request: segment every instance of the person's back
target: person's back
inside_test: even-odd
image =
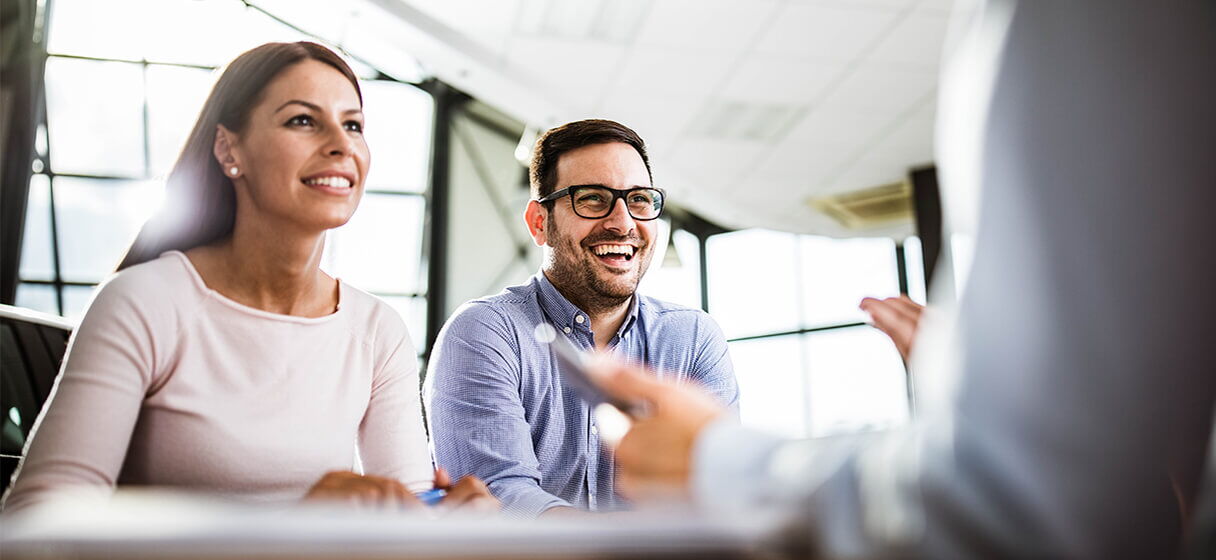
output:
[[[924,399],[914,426],[880,437],[786,442],[721,421],[687,423],[672,412],[646,423],[621,441],[619,468],[639,484],[658,482],[653,465],[692,466],[691,485],[700,501],[728,508],[794,503],[803,515],[803,532],[827,557],[909,556],[926,558],[1168,558],[1177,553],[1192,510],[1216,407],[1216,378],[1209,349],[1213,335],[1211,291],[1216,286],[1216,253],[1205,242],[1213,233],[1211,210],[1216,207],[1216,3],[1198,1],[1165,3],[989,1],[970,27],[969,40],[948,60],[939,115],[939,156],[945,193],[980,186],[976,254],[957,314],[957,375],[942,399]],[[601,372],[618,398],[658,398],[671,411],[706,411],[693,397],[652,384],[644,376]],[[696,440],[696,457],[636,442]],[[920,345],[918,351],[954,356],[948,348]],[[952,372],[917,370],[918,378]]]

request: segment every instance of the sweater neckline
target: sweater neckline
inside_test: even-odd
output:
[[[304,317],[275,313],[255,308],[238,302],[207,286],[199,273],[187,256],[181,251],[173,250],[165,252],[160,256],[174,258],[183,266],[191,280],[192,284],[205,296],[216,301],[225,306],[245,314],[276,321],[304,324],[315,324],[327,322],[331,320],[342,312],[342,304],[347,298],[347,285],[339,278],[335,278],[338,284],[338,304],[334,312],[320,317]]]

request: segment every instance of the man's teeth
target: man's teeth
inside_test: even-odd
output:
[[[635,247],[628,245],[601,245],[593,247],[594,253],[599,256],[603,256],[609,254],[619,254],[627,256],[632,256],[636,250]]]
[[[333,176],[331,177],[321,177],[308,179],[304,181],[306,184],[320,186],[326,186],[340,188],[347,188],[351,187],[351,182],[347,178],[338,176]]]

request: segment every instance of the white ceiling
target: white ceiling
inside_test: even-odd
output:
[[[369,0],[417,34],[396,39],[426,70],[540,129],[587,116],[616,119],[640,132],[650,147],[656,183],[667,188],[674,201],[726,226],[767,228],[833,235],[901,235],[911,232],[910,223],[864,232],[847,231],[806,204],[811,197],[875,186],[903,179],[909,167],[931,162],[937,74],[951,0]]]

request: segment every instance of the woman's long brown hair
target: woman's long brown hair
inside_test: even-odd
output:
[[[236,200],[233,183],[213,155],[217,124],[239,134],[244,130],[252,110],[267,85],[281,72],[294,64],[310,59],[326,63],[339,71],[352,83],[362,103],[362,97],[357,78],[351,69],[337,54],[325,47],[311,42],[290,43],[269,43],[247,51],[232,61],[222,73],[203,106],[198,119],[166,181],[164,204],[143,226],[116,270],[121,270],[156,258],[165,251],[176,250],[183,251],[222,239],[231,234],[236,216]]]

